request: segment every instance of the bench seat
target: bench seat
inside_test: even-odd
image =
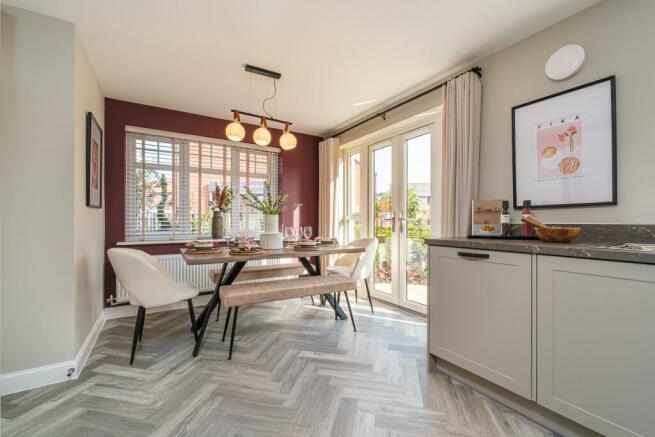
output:
[[[335,293],[345,291],[355,290],[358,282],[347,277],[339,275],[330,275],[328,276],[313,276],[256,283],[229,285],[220,288],[220,299],[223,305],[228,308],[246,305],[304,297],[329,293]]]
[[[305,268],[298,262],[276,264],[244,267],[239,274],[235,282],[290,276],[297,276],[305,273]],[[208,272],[213,283],[217,282],[220,276],[220,269],[213,269]]]

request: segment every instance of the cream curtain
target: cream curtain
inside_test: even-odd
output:
[[[339,147],[340,141],[336,138],[329,138],[319,143],[319,226],[318,235],[322,237],[336,237],[340,242],[344,242],[341,234],[342,208],[341,194],[342,192]],[[322,274],[327,274],[327,265],[333,263],[335,256],[330,257],[321,257],[321,268]]]
[[[478,194],[480,142],[481,94],[481,81],[478,75],[473,72],[467,72],[447,82],[444,88],[444,97],[442,143],[442,198],[441,221],[441,237],[465,236],[469,233],[472,201]]]
[[[318,235],[322,237],[341,237],[340,232],[341,212],[342,206],[340,201],[341,187],[339,152],[339,140],[336,138],[329,138],[319,143],[319,224]]]

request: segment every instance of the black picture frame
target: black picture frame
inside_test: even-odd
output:
[[[102,208],[103,186],[103,132],[99,124],[91,112],[87,112],[86,123],[86,206],[92,208]],[[95,176],[93,166],[95,163]]]
[[[617,143],[616,108],[616,79],[614,75],[606,77],[537,99],[512,107],[512,149],[513,205],[514,209],[521,209],[522,205],[518,205],[517,186],[517,149],[516,126],[516,113],[519,109],[545,101],[556,97],[571,93],[606,82],[610,82],[610,100],[611,136],[611,200],[600,202],[576,203],[534,204],[530,205],[534,209],[565,208],[603,206],[614,206],[618,204],[617,195]]]

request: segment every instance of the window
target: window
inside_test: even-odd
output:
[[[257,236],[263,229],[263,218],[260,213],[245,206],[240,196],[244,186],[250,187],[253,192],[263,194],[265,180],[270,180],[273,192],[278,192],[279,166],[279,151],[273,148],[245,145],[238,147],[227,141],[180,136],[164,136],[135,132],[126,132],[126,144],[125,241],[175,240],[184,241],[199,238],[210,238],[212,212],[209,207],[210,197],[217,184],[223,187],[230,186],[234,192],[231,214],[226,218],[226,234],[231,235],[247,230]]]
[[[346,155],[346,209],[347,231],[347,240],[349,241],[362,237],[361,220],[361,156],[358,151],[352,152]]]

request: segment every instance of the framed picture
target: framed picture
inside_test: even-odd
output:
[[[102,130],[91,112],[87,112],[86,129],[86,207],[102,208],[102,167],[103,148],[102,139]]]
[[[530,200],[533,208],[567,207],[617,204],[616,165],[616,134],[615,77],[611,76],[536,100],[512,107],[513,155],[513,182],[514,208],[520,208],[524,200]]]

